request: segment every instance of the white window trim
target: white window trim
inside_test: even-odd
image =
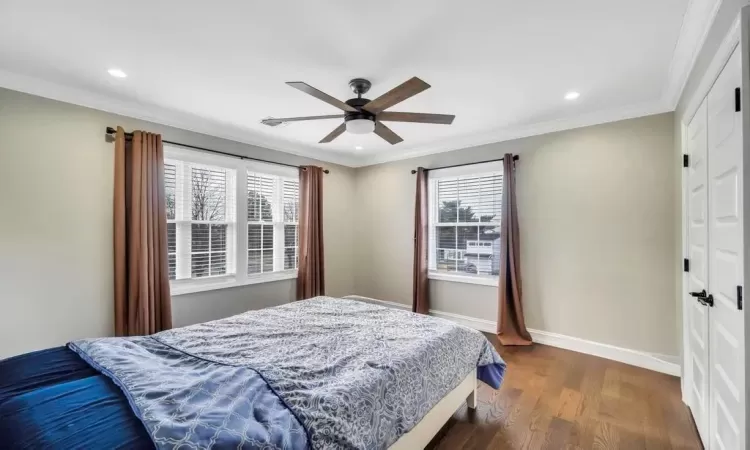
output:
[[[428,272],[428,279],[471,284],[498,287],[499,285],[499,276],[475,275],[443,272],[433,271],[432,270]]]
[[[177,296],[200,292],[264,283],[283,281],[297,278],[297,269],[247,275],[247,220],[239,218],[247,218],[247,178],[246,173],[268,174],[288,179],[298,179],[297,169],[229,157],[218,157],[202,152],[186,149],[172,145],[164,145],[164,159],[187,161],[196,164],[218,166],[236,170],[235,219],[233,223],[236,234],[236,251],[227,250],[227,267],[230,268],[229,255],[234,252],[233,261],[236,259],[235,274],[212,276],[195,279],[170,280],[171,296]],[[188,203],[184,205],[176,205],[176,218],[181,217],[184,207],[190,208]],[[274,234],[283,236],[284,221],[279,224],[283,233],[277,233],[277,222],[268,222],[269,225],[274,225]],[[189,201],[189,195],[183,194],[183,203]],[[276,245],[274,245],[274,264],[276,264]],[[281,251],[283,257],[284,249],[282,244]],[[181,189],[179,185],[175,189]]]
[[[192,279],[172,281],[171,286],[171,296],[174,297],[188,294],[249,285],[276,282],[286,280],[296,279],[298,275],[296,270],[285,270],[287,271],[273,272],[248,276],[242,281],[238,281],[236,276],[232,275],[209,277],[198,279]]]
[[[452,168],[432,170],[428,172],[428,245],[429,249],[428,258],[428,279],[435,280],[470,284],[499,287],[499,276],[489,275],[477,275],[448,272],[442,272],[435,270],[436,264],[436,254],[437,250],[434,229],[437,225],[437,215],[436,200],[433,194],[436,190],[437,181],[441,179],[471,175],[480,175],[496,173],[503,173],[503,161],[474,164]],[[470,226],[481,225],[477,222],[466,223]]]

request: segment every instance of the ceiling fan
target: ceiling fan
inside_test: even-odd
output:
[[[303,82],[287,82],[286,84],[310,95],[344,111],[344,114],[285,118],[270,118],[262,120],[263,124],[270,126],[277,126],[283,123],[302,121],[341,118],[345,121],[318,143],[329,143],[346,131],[355,134],[365,134],[373,132],[389,143],[394,145],[404,140],[381,122],[387,121],[441,124],[449,125],[454,121],[455,115],[401,112],[391,112],[385,110],[431,87],[430,85],[417,77],[414,77],[372,101],[361,96],[368,92],[371,86],[371,82],[365,79],[359,78],[354,79],[349,82],[350,89],[358,96],[343,102]]]

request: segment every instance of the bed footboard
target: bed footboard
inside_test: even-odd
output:
[[[456,388],[451,391],[432,408],[412,430],[400,437],[388,450],[406,450],[423,449],[440,430],[455,412],[461,407],[464,402],[468,403],[469,408],[476,409],[477,389],[477,372],[475,368]]]

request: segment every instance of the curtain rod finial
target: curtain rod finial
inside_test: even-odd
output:
[[[329,174],[330,172],[330,171],[326,169],[322,171],[324,172],[322,173]]]
[[[109,134],[113,134],[117,131],[114,128],[110,127],[106,127],[106,133]]]
[[[411,174],[416,174],[417,172],[417,170],[411,170]]]

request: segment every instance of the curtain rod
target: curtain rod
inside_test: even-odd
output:
[[[432,168],[426,169],[427,171],[432,170],[437,170],[451,168],[459,167],[478,164],[502,161],[505,159],[500,157],[500,159],[488,160],[468,163],[452,165]],[[519,155],[513,155],[513,161],[519,161]],[[418,170],[411,170],[411,174],[416,174]]]
[[[162,143],[180,146],[202,151],[238,158],[245,160],[251,160],[266,163],[284,166],[288,167],[301,168],[301,166],[265,160],[231,153],[215,150],[197,146],[175,142],[166,140],[162,140]],[[116,133],[115,129],[111,127],[106,127],[106,135],[112,135]],[[133,133],[125,133],[125,137],[132,137]],[[323,173],[328,174],[330,170],[324,169]]]

